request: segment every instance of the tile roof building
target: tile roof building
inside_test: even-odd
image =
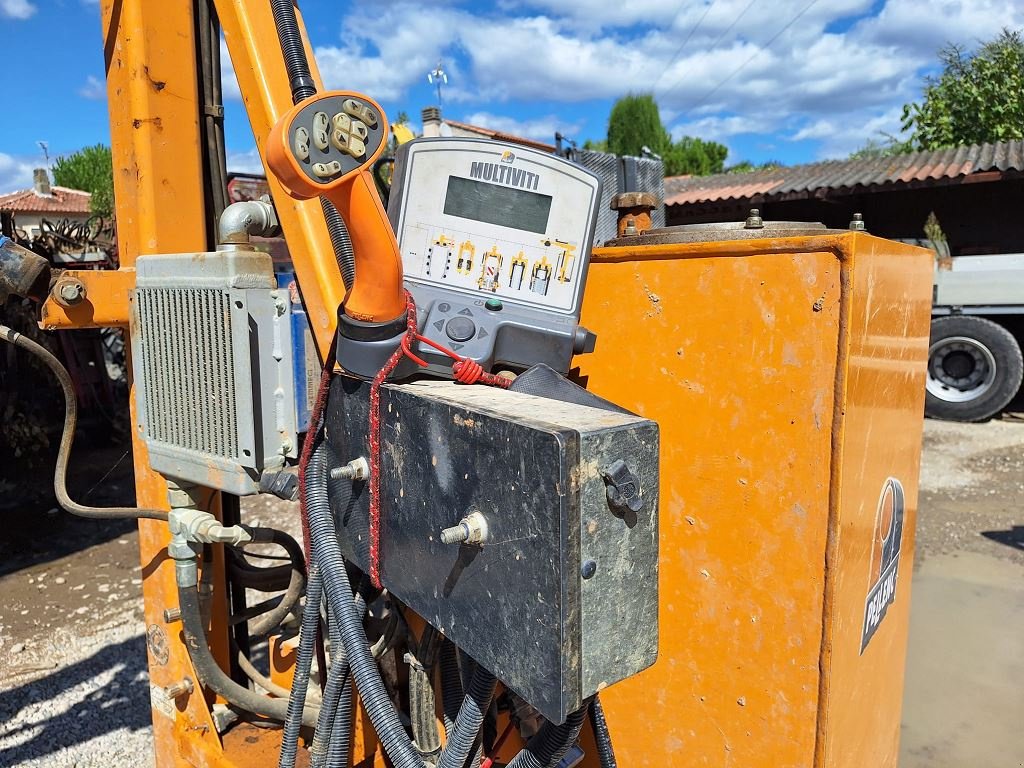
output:
[[[869,231],[889,238],[922,238],[923,222],[934,211],[949,238],[953,253],[1024,252],[1024,230],[1016,223],[1024,193],[1024,141],[1018,140],[874,158],[829,161],[741,173],[727,173],[701,177],[671,177],[666,179],[666,217],[669,224],[700,223],[743,220],[754,206],[766,220],[822,221],[831,227],[845,227],[854,213],[863,213]]]

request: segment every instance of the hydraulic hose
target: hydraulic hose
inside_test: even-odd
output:
[[[70,513],[84,517],[98,519],[141,518],[167,521],[168,513],[162,510],[134,507],[94,507],[75,503],[68,494],[66,484],[67,469],[76,428],[78,406],[71,377],[67,370],[53,354],[40,345],[9,327],[0,324],[0,338],[26,351],[40,359],[54,374],[61,386],[65,403],[65,413],[63,429],[57,455],[54,476],[54,491],[60,506]]]
[[[294,0],[270,0],[276,28],[289,79],[293,104],[316,94],[317,88],[313,79],[295,12]],[[346,289],[352,287],[355,277],[355,257],[347,226],[332,202],[322,196],[320,200],[333,248]]]
[[[600,768],[618,768],[606,720],[599,697],[595,695],[590,706],[589,715],[590,721],[594,735],[599,759]]]
[[[310,565],[305,604],[291,692],[288,700],[284,730],[278,764],[279,768],[294,768],[300,728],[303,721],[303,714],[306,704],[306,692],[318,629],[322,596],[322,584],[318,566],[314,563]]]
[[[315,449],[310,462],[305,492],[313,552],[323,575],[325,590],[339,628],[343,644],[363,706],[369,716],[384,750],[396,768],[423,768],[424,763],[412,745],[390,698],[370,649],[360,616],[351,597],[353,592],[336,536],[328,494],[325,446],[321,445]]]
[[[280,603],[261,617],[250,622],[249,630],[253,636],[262,636],[268,634],[278,627],[299,602],[305,589],[306,582],[304,574],[305,568],[305,560],[302,548],[294,538],[282,531],[266,528],[253,528],[254,542],[271,542],[284,548],[292,561],[291,578],[287,589]]]
[[[199,598],[194,578],[182,577],[182,572],[188,568],[188,564],[178,561],[178,592],[184,638],[193,665],[201,683],[234,705],[244,710],[269,719],[286,722],[289,702],[282,699],[273,699],[257,693],[236,683],[220,668],[209,649],[199,603]],[[317,708],[306,707],[302,715],[302,724],[311,727],[315,726],[319,712]],[[190,561],[194,572],[195,562]]]
[[[591,703],[589,698],[580,709],[570,714],[564,723],[558,726],[546,721],[540,730],[509,764],[506,768],[555,768],[568,750],[577,740]]]

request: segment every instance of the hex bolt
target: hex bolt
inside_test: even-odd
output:
[[[331,469],[329,475],[332,480],[348,479],[354,482],[363,480],[367,478],[369,474],[369,466],[367,460],[363,457],[359,457],[342,466]]]
[[[191,693],[194,689],[194,685],[190,678],[186,677],[180,681],[167,686],[163,688],[163,692],[169,699],[174,700]]]
[[[179,608],[173,607],[175,608],[168,608],[163,611],[163,616],[165,623],[174,623],[181,620],[181,612]]]
[[[86,289],[83,283],[76,278],[70,277],[63,277],[58,280],[54,286],[52,291],[54,299],[58,303],[66,307],[74,306],[80,303],[85,299],[86,293]]]
[[[863,214],[859,213],[853,213],[852,219],[849,223],[849,229],[853,231],[866,231],[866,226],[863,218]]]
[[[749,215],[744,224],[744,228],[749,229],[760,229],[764,227],[763,219],[760,215],[759,209],[755,208],[751,208],[749,214]]]
[[[457,525],[445,528],[441,531],[440,538],[443,544],[455,544],[459,543],[474,544],[481,544],[487,538],[487,523],[483,515],[477,510],[462,519]]]

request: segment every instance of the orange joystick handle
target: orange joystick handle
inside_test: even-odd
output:
[[[362,94],[342,91],[325,91],[299,102],[280,118],[272,130],[267,143],[267,165],[292,197],[306,199],[324,196],[333,203],[349,227],[355,258],[355,279],[347,294],[343,307],[345,315],[357,321],[373,323],[388,323],[405,316],[406,308],[401,257],[397,242],[371,174],[372,165],[384,149],[388,136],[388,124],[383,111],[377,103]]]

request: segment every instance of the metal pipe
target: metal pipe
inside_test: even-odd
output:
[[[251,235],[268,237],[279,233],[280,225],[273,205],[262,200],[256,200],[233,203],[225,208],[218,221],[218,244],[249,245]]]

